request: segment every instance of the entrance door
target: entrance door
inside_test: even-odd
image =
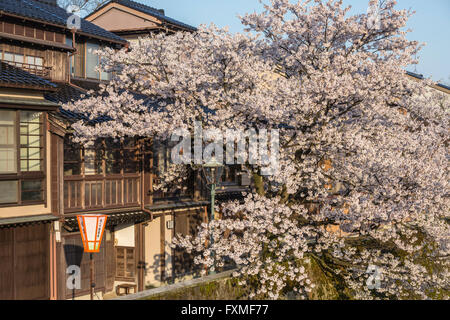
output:
[[[49,268],[50,262],[50,253],[49,224],[40,224],[36,225],[6,229],[0,229],[0,299],[13,300],[27,300],[50,299],[49,280],[50,272]]]

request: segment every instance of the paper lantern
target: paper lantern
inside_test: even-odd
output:
[[[86,215],[78,215],[77,218],[80,231],[85,252],[96,253],[100,252],[100,247],[103,234],[106,225],[107,215],[96,215],[88,214]]]

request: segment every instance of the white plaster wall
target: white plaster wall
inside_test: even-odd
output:
[[[134,224],[128,224],[120,227],[116,227],[114,231],[115,231],[115,244],[116,246],[125,247],[135,247],[135,229]]]
[[[160,278],[160,270],[161,272],[160,263],[160,234],[161,236],[160,228],[160,224],[161,218],[157,217],[152,221],[147,224],[149,225],[145,227],[145,260],[146,264],[145,281],[145,286],[153,286],[157,287],[161,285]]]

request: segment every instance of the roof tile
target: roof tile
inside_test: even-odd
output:
[[[24,17],[43,21],[44,22],[52,23],[63,27],[67,27],[67,21],[70,16],[63,8],[46,4],[35,0],[0,0],[0,12],[4,12]],[[125,43],[126,40],[84,19],[81,19],[81,27],[80,31],[87,34]]]
[[[133,1],[129,0],[112,0],[109,2],[114,2],[138,11],[151,15],[171,24],[187,29],[193,31],[198,30],[194,27],[179,21],[171,18],[165,15],[164,12],[153,7]]]
[[[17,67],[11,65],[6,62],[0,61],[0,85],[3,84],[14,85],[35,87],[52,89],[57,87],[55,84],[49,81],[27,72]]]

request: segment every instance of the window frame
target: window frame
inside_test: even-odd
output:
[[[94,72],[96,73],[96,77],[92,77],[90,74],[88,75],[90,69],[88,65],[88,59],[90,55],[95,56],[97,61],[94,67],[94,69],[100,65],[100,56],[93,53],[89,52],[89,50],[95,50],[93,51],[101,50],[105,48],[105,46],[99,43],[90,42],[86,42],[85,45],[85,54],[84,58],[85,62],[84,61],[85,67],[85,78],[87,79],[91,79],[101,81],[110,81],[112,76],[111,73],[110,73],[103,71],[98,71],[92,70],[92,76]],[[93,48],[89,48],[90,45]]]
[[[136,277],[137,273],[136,252],[136,248],[134,247],[120,246],[115,246],[115,279],[121,281],[134,281]],[[132,276],[127,276],[127,268],[128,264],[127,255],[127,250],[132,250],[133,258],[133,272]],[[118,259],[118,250],[123,250],[124,255],[123,262],[124,265],[124,269],[119,271],[123,271],[124,276],[118,275],[119,270],[118,265],[119,260]]]
[[[97,166],[94,166],[95,174],[86,174],[86,165],[85,148],[71,141],[69,136],[66,136],[64,144],[64,194],[66,195],[64,204],[65,212],[75,212],[81,210],[87,210],[106,209],[139,206],[142,200],[141,192],[141,146],[137,139],[133,139],[132,145],[119,142],[119,144],[111,144],[103,139],[96,142],[97,146],[93,148],[86,148],[97,150],[94,163],[98,164],[101,172],[99,175]],[[136,168],[135,172],[126,172],[123,156],[124,156],[124,150],[134,150]],[[66,174],[66,164],[74,164],[78,166],[79,170],[79,174]],[[115,173],[107,171],[109,161],[112,163],[119,163],[120,171]],[[75,149],[75,154],[78,154],[78,160],[67,160],[66,156],[66,152],[71,152]],[[107,155],[108,151],[116,152],[120,156],[112,160],[108,160]],[[96,184],[101,186],[96,186],[95,197],[95,201],[92,201],[94,193],[91,189],[87,190]],[[68,171],[75,169],[67,167]],[[97,157],[99,152],[101,155]]]
[[[15,173],[0,173],[0,181],[17,181],[17,202],[4,203],[0,203],[0,208],[5,207],[11,207],[35,205],[41,205],[39,204],[47,205],[47,156],[46,152],[47,148],[47,134],[46,136],[47,121],[46,112],[44,111],[29,109],[20,109],[2,108],[0,111],[6,110],[15,112],[16,160],[16,167],[17,169]],[[39,123],[40,129],[41,144],[39,148],[40,150],[40,171],[22,171],[21,166],[21,148],[22,146],[20,141],[21,135],[20,129],[21,127],[21,119],[20,115],[22,111],[41,112]],[[22,200],[22,186],[24,181],[36,181],[41,180],[41,187],[40,191],[42,195],[42,200]]]
[[[0,60],[1,60],[7,63],[9,62],[15,64],[20,63],[18,64],[23,64],[27,65],[36,66],[37,69],[41,70],[46,66],[45,61],[45,57],[43,56],[31,55],[23,53],[18,53],[10,51],[5,50],[1,50],[0,54],[1,58]],[[43,60],[41,65],[35,64],[30,64],[27,62],[29,57],[33,58],[34,61],[36,61],[36,58]],[[7,60],[5,60],[5,54],[9,54],[13,55],[14,59],[14,61]],[[20,56],[24,57],[22,62],[18,61],[15,61],[16,56]]]

